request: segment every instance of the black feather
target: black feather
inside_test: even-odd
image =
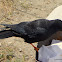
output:
[[[9,38],[7,37],[12,37],[13,36],[13,32],[10,30],[2,30],[4,31],[0,31],[0,39]]]
[[[58,19],[55,20],[39,19],[34,21],[30,21],[30,22],[22,22],[18,24],[14,24],[14,25],[1,24],[1,25],[4,25],[5,27],[10,28],[10,31],[5,31],[7,33],[7,35],[9,35],[10,38],[11,36],[21,37],[25,39],[25,42],[28,42],[28,43],[34,43],[34,42],[43,41],[50,37],[52,34],[56,33],[57,31],[62,31],[62,21]],[[2,34],[2,37],[4,37],[5,35]],[[4,32],[0,32],[0,35],[1,35],[1,33],[4,33]],[[4,38],[7,38],[8,36]],[[9,32],[9,34],[7,32]],[[11,33],[11,34],[10,34]]]

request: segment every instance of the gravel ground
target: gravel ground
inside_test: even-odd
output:
[[[19,23],[25,21],[32,21],[36,19],[46,18],[51,12],[53,9],[61,5],[62,5],[62,0],[0,0],[0,23],[4,23],[13,24]],[[0,52],[3,51],[7,54],[6,55],[11,53],[8,53],[7,48],[11,49],[13,51],[16,58],[20,58],[22,61],[19,62],[35,62],[35,51],[31,45],[27,43],[24,42],[24,39],[20,38],[16,37],[18,38],[13,37],[5,39],[0,39],[0,49],[1,47]],[[33,44],[36,46],[37,44],[38,43]]]

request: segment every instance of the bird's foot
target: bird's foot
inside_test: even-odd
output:
[[[35,47],[32,43],[30,43],[34,48],[38,53],[39,48]]]
[[[41,61],[35,60],[37,61],[35,62],[43,62]]]

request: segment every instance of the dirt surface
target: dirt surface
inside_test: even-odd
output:
[[[46,18],[51,12],[53,9],[61,5],[62,5],[62,0],[0,0],[0,23],[4,23],[13,24],[19,23],[25,21],[32,21],[36,19]],[[4,51],[4,55],[13,54],[14,54],[15,57],[20,59],[22,60],[18,62],[35,62],[35,51],[31,45],[27,43],[24,42],[24,39],[20,38],[11,37],[11,38],[4,39],[0,39],[0,51],[3,55],[2,51]],[[38,43],[33,44],[36,46],[37,44]],[[9,49],[9,53],[8,51]],[[11,51],[13,52],[10,52]]]

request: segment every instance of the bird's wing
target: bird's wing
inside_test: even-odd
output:
[[[47,31],[45,28],[36,27],[38,28],[36,29],[35,29],[29,34],[27,35],[31,38],[40,36],[44,36]]]
[[[15,24],[11,25],[7,24],[0,24],[1,25],[5,26],[6,29],[9,28],[13,31],[14,31],[14,35],[16,33],[21,36],[22,35],[26,35],[24,28],[24,22],[19,23],[21,24]],[[25,24],[26,24],[26,23],[25,22]]]

